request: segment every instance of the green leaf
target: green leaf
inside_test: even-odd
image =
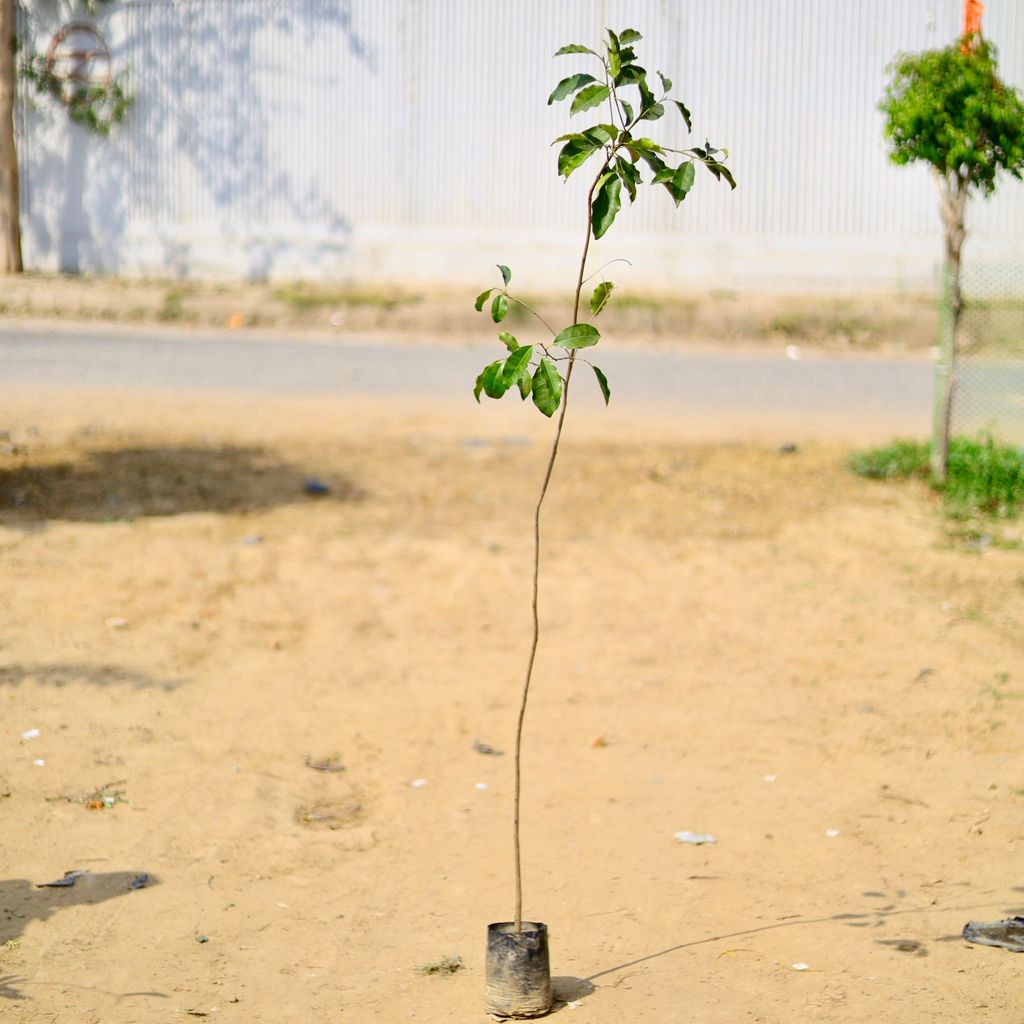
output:
[[[594,77],[588,74],[583,73],[573,75],[561,80],[557,85],[547,100],[549,106],[554,102],[562,99],[586,85],[596,81]]]
[[[663,87],[664,93],[670,92],[673,84],[671,79],[669,79],[658,70],[657,73]]]
[[[528,365],[523,371],[518,380],[518,385],[522,400],[524,400],[530,396],[532,392],[532,379]]]
[[[475,301],[475,308],[478,312],[482,311],[484,303],[485,303],[495,289],[491,288],[492,289],[487,289],[478,295]]]
[[[585,87],[577,93],[570,108],[571,115],[596,107],[606,100],[610,92],[609,86],[594,84]]]
[[[520,347],[515,337],[508,332],[503,331],[498,333],[498,337],[510,352],[513,352]]]
[[[569,44],[562,47],[555,52],[554,56],[578,53],[587,53],[595,56],[599,56],[595,51],[581,44]]]
[[[633,139],[628,143],[627,147],[634,159],[643,159],[653,172],[658,173],[666,167],[664,160],[657,154],[663,152],[662,148],[648,138]]]
[[[620,178],[625,186],[629,195],[631,202],[635,201],[637,192],[636,187],[640,180],[639,172],[633,164],[621,157],[616,157],[616,169]]]
[[[600,338],[600,333],[592,325],[584,323],[578,323],[567,328],[558,333],[554,339],[554,344],[567,349],[577,349],[596,345]]]
[[[612,30],[607,29],[608,42],[606,46],[606,50],[608,58],[609,73],[613,80],[617,77],[621,69],[622,64],[619,39]]]
[[[695,167],[691,160],[681,164],[677,169],[672,179],[674,186],[685,195],[692,188],[695,178]]]
[[[511,276],[511,271],[506,265],[497,265],[505,286],[507,287],[510,282]]]
[[[671,181],[675,175],[676,171],[670,167],[664,167],[654,175],[651,181],[652,185],[662,184],[667,181]]]
[[[682,102],[673,100],[673,102],[681,115],[688,131],[692,131],[691,115],[688,109]]]
[[[729,169],[723,164],[716,162],[710,162],[706,164],[708,168],[716,177],[724,178],[729,184],[731,189],[737,188],[736,183]]]
[[[528,368],[533,355],[533,345],[517,347],[506,359],[502,371],[503,382],[506,388],[510,388],[518,383],[524,370]]]
[[[647,90],[649,95],[646,84],[646,69],[636,64],[628,64],[622,66],[619,73],[614,78],[616,86],[622,86],[631,84],[635,84],[641,87],[641,91]]]
[[[628,148],[635,149],[640,152],[659,153],[664,152],[663,148],[651,139],[644,137],[630,139],[627,144]]]
[[[503,360],[498,360],[485,367],[477,378],[474,390],[474,396],[479,404],[481,391],[485,393],[492,398],[500,398],[507,389],[502,386],[502,374]]]
[[[646,82],[646,77],[637,82],[638,90],[640,94],[640,106],[641,110],[640,119],[644,119],[648,110],[653,107],[656,103],[655,97],[649,88]]]
[[[641,41],[643,37],[639,32],[633,29],[626,29],[619,34],[619,42],[623,45]]]
[[[554,364],[547,357],[543,357],[532,379],[531,389],[533,401],[537,408],[547,417],[551,417],[557,409],[561,401],[562,389],[562,380]]]
[[[595,288],[589,302],[589,306],[591,313],[595,316],[599,314],[607,303],[611,293],[614,288],[614,284],[610,282],[603,282]]]
[[[594,239],[599,239],[608,231],[621,207],[620,193],[621,189],[621,181],[617,174],[606,179],[598,191],[593,203],[591,219]]]
[[[674,172],[670,167],[671,177],[661,182],[672,197],[677,207],[686,197],[694,182],[695,170],[692,162],[684,162]]]
[[[598,124],[584,130],[582,134],[585,138],[598,144],[603,145],[614,142],[618,136],[618,130],[614,125],[608,124]]]
[[[592,365],[592,368],[598,381],[606,406],[610,403],[610,390],[607,378],[603,372],[596,366]]]
[[[627,101],[620,99],[619,103],[622,109],[624,117],[627,123],[631,123],[634,118],[634,114],[632,106]]]
[[[599,148],[598,144],[582,136],[582,135],[570,137],[559,153],[558,160],[558,174],[567,178],[587,160]]]
[[[645,120],[654,121],[659,119],[664,115],[665,111],[664,105],[659,102],[652,102],[646,106],[641,116],[641,120]]]
[[[496,323],[500,322],[506,317],[508,306],[507,298],[500,293],[494,297],[491,306],[491,314],[492,320]]]

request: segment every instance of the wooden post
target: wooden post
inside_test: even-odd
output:
[[[21,273],[23,269],[21,243],[18,157],[14,132],[14,113],[16,98],[15,11],[14,0],[0,0],[0,273]]]

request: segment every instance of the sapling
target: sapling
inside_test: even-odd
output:
[[[1002,171],[1019,180],[1024,178],[1024,100],[1016,89],[999,79],[996,48],[982,38],[976,28],[944,49],[899,55],[890,67],[891,75],[880,108],[885,117],[884,132],[890,144],[890,160],[899,165],[920,161],[930,166],[938,191],[945,238],[944,306],[940,323],[933,432],[932,473],[939,483],[946,477],[956,356],[956,338],[963,305],[961,293],[961,251],[966,235],[965,220],[968,198],[977,192],[986,197],[994,194]]]
[[[581,317],[591,240],[605,236],[622,208],[623,192],[632,204],[644,186],[662,186],[678,208],[694,185],[698,164],[734,189],[736,183],[725,163],[728,153],[709,144],[675,149],[641,134],[647,123],[657,122],[671,110],[691,132],[691,115],[684,103],[671,97],[672,81],[659,71],[656,84],[649,81],[647,70],[638,63],[634,45],[642,40],[641,33],[629,28],[617,34],[607,29],[600,51],[576,43],[561,47],[554,56],[584,56],[590,70],[569,75],[558,82],[547,103],[570,100],[570,117],[596,110],[605,120],[558,137],[557,173],[565,179],[587,165],[592,176],[586,196],[585,229],[568,325],[558,331],[509,290],[512,274],[508,266],[498,265],[502,285],[480,292],[474,305],[479,312],[487,309],[494,324],[502,324],[511,303],[518,303],[531,313],[550,337],[525,344],[504,329],[497,335],[507,352],[484,368],[476,380],[474,395],[498,399],[514,391],[549,418],[559,413],[534,512],[532,600],[532,634],[515,733],[513,831],[515,891],[514,934],[522,934],[522,877],[520,851],[521,756],[523,727],[540,635],[538,604],[541,537],[541,512],[554,469],[568,406],[570,383],[578,360],[590,366],[606,405],[610,399],[609,380],[600,368],[580,353],[597,345],[601,336],[594,322],[610,301],[614,286],[609,280],[597,283],[586,300],[589,316]]]

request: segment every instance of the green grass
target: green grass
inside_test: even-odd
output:
[[[873,323],[864,317],[849,313],[837,312],[833,314],[824,314],[808,311],[797,311],[777,315],[760,324],[758,332],[762,336],[781,335],[796,340],[826,337],[844,338],[851,342],[862,337],[869,338],[876,334],[883,325]]]
[[[300,313],[327,308],[341,308],[357,306],[368,306],[391,310],[401,305],[420,301],[420,295],[403,293],[387,293],[370,289],[361,289],[350,287],[322,288],[306,282],[296,282],[273,289],[272,298],[289,306],[292,310]]]
[[[935,487],[943,493],[944,509],[948,517],[961,520],[977,516],[1015,518],[1024,507],[1024,450],[997,443],[990,437],[974,439],[959,437],[950,440],[946,483]],[[859,475],[874,479],[892,480],[913,478],[930,481],[930,443],[901,440],[883,447],[854,453],[850,461],[851,469]]]
[[[994,443],[991,437],[978,440],[958,438],[951,441],[944,495],[947,509],[958,518],[975,513],[1004,517],[1016,517],[1024,503],[1024,450]]]
[[[926,480],[930,478],[930,443],[910,440],[898,440],[884,447],[853,453],[850,460],[850,467],[856,474],[872,479],[887,480],[917,478]]]

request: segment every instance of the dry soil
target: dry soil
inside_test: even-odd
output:
[[[169,1022],[201,1017],[240,1024],[483,1021],[484,928],[512,914],[511,741],[530,628],[530,525],[551,425],[536,416],[334,401],[136,396],[37,391],[4,396],[0,480],[0,1009],[11,1024]],[[1024,913],[1023,553],[991,546],[974,550],[948,540],[933,496],[923,487],[865,482],[846,471],[847,442],[814,440],[814,424],[739,434],[727,424],[656,425],[640,416],[570,422],[545,514],[540,653],[526,732],[524,855],[527,916],[549,923],[559,1021],[620,1022],[1019,1022],[1023,1003],[1020,958],[961,940],[963,923]],[[676,840],[680,830],[714,834],[718,842],[697,847]],[[73,887],[39,888],[70,870],[85,871]],[[421,971],[449,956],[463,961],[452,974]],[[322,497],[304,492],[310,476],[328,486]]]

